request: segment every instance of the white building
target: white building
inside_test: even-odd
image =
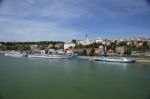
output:
[[[100,54],[101,55],[103,55],[105,51],[105,47],[102,45],[99,46]]]
[[[69,49],[67,48],[73,47],[74,49],[75,45],[74,43],[65,43],[64,46],[64,50]]]
[[[48,52],[48,54],[56,54],[56,50],[54,49],[49,49]]]
[[[82,40],[78,43],[80,44],[84,45],[83,46],[92,44],[94,42],[91,40],[86,40],[84,41]]]
[[[40,50],[41,55],[42,54],[45,54],[45,50]]]
[[[59,50],[57,50],[57,54],[61,54],[62,55],[66,53],[61,49]]]
[[[94,41],[97,43],[99,43],[103,42],[103,38],[98,38]]]
[[[125,52],[125,47],[123,46],[119,46],[117,47],[116,48],[116,53],[118,54],[122,54],[122,56]]]
[[[38,49],[38,45],[34,44],[36,45],[30,45],[31,50]]]

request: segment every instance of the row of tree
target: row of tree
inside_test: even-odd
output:
[[[46,49],[49,45],[53,45],[51,47],[55,49],[57,49],[55,46],[55,45],[60,44],[64,44],[64,42],[58,41],[40,41],[38,42],[0,42],[1,46],[0,44],[0,50],[11,50],[24,51],[31,50],[30,45],[38,45],[40,49],[44,49],[42,50]]]

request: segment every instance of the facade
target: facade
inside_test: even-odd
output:
[[[65,43],[64,46],[64,50],[69,49],[71,47],[73,47],[74,49],[75,45],[74,43]]]
[[[98,38],[94,41],[97,43],[102,43],[103,42],[103,38]]]
[[[64,45],[60,43],[60,44],[55,45],[56,49],[57,47],[58,49],[63,48]]]
[[[101,50],[99,48],[95,48],[95,54],[100,55]]]
[[[84,46],[92,44],[94,42],[91,40],[86,40],[84,41],[82,40],[78,43],[81,44]]]
[[[56,50],[54,49],[49,49],[48,52],[48,54],[56,54]]]
[[[100,53],[98,54],[103,55],[104,55],[104,53],[105,49],[103,45],[100,45],[99,47]]]
[[[45,50],[40,50],[40,54],[45,54]]]
[[[67,54],[71,54],[75,52],[74,51],[73,49],[69,49],[65,52],[67,52]]]
[[[113,42],[110,40],[106,40],[102,42],[103,45],[107,45],[107,46],[111,44]]]
[[[109,49],[107,52],[107,55],[112,56],[116,55],[113,50]]]
[[[122,54],[122,56],[125,52],[125,47],[123,46],[118,46],[116,49],[116,53],[118,54]]]
[[[48,48],[52,48],[53,46],[54,45],[50,44],[49,43]]]
[[[31,50],[38,49],[38,45],[30,45]]]
[[[58,54],[62,55],[66,53],[61,49],[59,50],[57,50],[57,54]]]

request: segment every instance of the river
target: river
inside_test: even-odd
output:
[[[150,99],[150,64],[134,64],[112,63],[106,63],[92,62],[84,60],[79,60],[57,59],[37,59],[19,58],[15,58],[7,57],[0,55],[0,99]]]

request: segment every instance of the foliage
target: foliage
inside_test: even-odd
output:
[[[90,53],[88,54],[91,56],[95,56],[95,50],[96,49],[92,48]]]
[[[30,45],[38,45],[41,50],[43,50],[47,48],[49,44],[52,44],[54,49],[58,49],[53,45],[62,44],[64,44],[64,42],[58,41],[41,41],[37,42],[0,42],[0,44],[3,44],[0,46],[0,50],[9,50],[24,51],[31,50],[30,47]]]
[[[74,38],[71,42],[75,44],[77,43],[77,42]]]
[[[85,48],[83,51],[83,55],[86,56],[87,56],[87,52]]]

